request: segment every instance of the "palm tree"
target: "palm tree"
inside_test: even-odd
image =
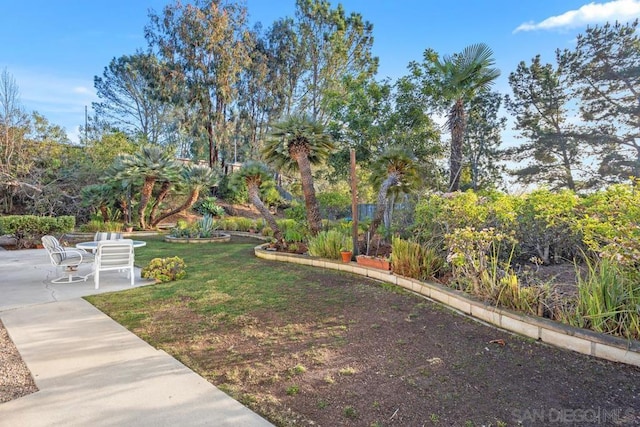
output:
[[[298,116],[293,116],[285,121],[275,124],[262,152],[265,160],[273,165],[277,170],[299,170],[306,209],[307,219],[312,235],[316,235],[321,230],[321,219],[313,181],[311,166],[323,162],[335,147],[331,137],[324,132],[321,124],[306,117]]]
[[[466,124],[465,109],[465,102],[474,98],[477,94],[488,90],[492,84],[499,76],[501,72],[496,68],[492,68],[496,61],[492,58],[493,52],[487,45],[481,43],[468,46],[461,52],[450,57],[446,55],[441,63],[436,55],[428,56],[426,60],[432,64],[436,79],[436,84],[440,97],[451,104],[449,108],[447,124],[451,134],[450,170],[449,191],[457,191],[459,187],[460,174],[462,169],[463,149],[463,142]]]
[[[145,212],[151,199],[155,184],[159,181],[170,181],[175,175],[177,169],[177,165],[171,153],[159,146],[146,146],[132,156],[122,157],[123,171],[119,178],[134,177],[139,177],[143,180],[141,189],[140,200],[138,207],[138,218],[140,227],[144,230],[147,226]]]
[[[258,162],[246,162],[237,172],[232,175],[231,182],[231,186],[237,188],[244,184],[247,186],[249,201],[256,207],[274,233],[277,242],[284,245],[284,239],[281,231],[275,219],[268,209],[262,201],[260,195],[260,190],[263,184],[272,183],[273,179],[266,166]]]
[[[198,199],[202,191],[209,188],[214,185],[216,177],[212,169],[207,166],[194,165],[196,166],[185,166],[181,174],[182,180],[189,191],[187,198],[181,205],[174,209],[164,213],[155,218],[150,218],[151,226],[155,227],[163,220],[175,214],[183,212],[193,206]]]
[[[372,183],[374,187],[379,189],[378,194],[376,208],[369,230],[369,236],[373,236],[383,219],[384,214],[389,198],[401,193],[408,193],[414,188],[418,181],[418,177],[416,163],[408,153],[400,149],[392,149],[381,155],[372,165]]]
[[[94,184],[86,186],[81,189],[82,205],[88,207],[96,207],[101,214],[104,222],[108,222],[110,220],[109,215],[109,207],[113,202],[113,187],[109,184]]]

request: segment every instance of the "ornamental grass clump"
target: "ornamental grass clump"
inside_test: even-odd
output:
[[[351,242],[350,237],[336,230],[320,231],[315,237],[309,239],[308,245],[309,255],[330,259],[341,259],[341,250],[351,246]]]
[[[177,257],[163,258],[153,258],[148,265],[141,270],[141,277],[152,279],[159,283],[177,280],[186,277],[186,265],[183,259]]]
[[[397,237],[393,237],[392,242],[392,268],[395,273],[403,276],[418,279],[428,279],[433,278],[444,265],[444,261],[434,248],[427,247],[423,246],[416,242],[407,241]]]
[[[572,325],[590,329],[599,332],[621,336],[630,339],[640,339],[640,289],[637,272],[623,267],[613,258],[601,258],[594,261],[586,260],[587,270],[586,274],[577,274],[578,297],[576,303],[562,314],[563,320]]]

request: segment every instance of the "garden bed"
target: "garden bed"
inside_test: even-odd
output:
[[[220,243],[229,242],[231,239],[231,235],[227,233],[218,232],[210,237],[192,237],[194,238],[181,237],[165,236],[164,241],[171,243],[186,243],[193,244],[216,243]]]

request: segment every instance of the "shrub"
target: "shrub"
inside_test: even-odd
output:
[[[141,270],[141,277],[153,279],[157,282],[165,282],[172,281],[184,278],[186,275],[186,266],[183,259],[177,257],[165,258],[153,258],[148,265]]]
[[[499,261],[503,243],[514,242],[510,237],[492,228],[479,230],[472,227],[456,229],[451,233],[445,236],[448,250],[447,261],[451,266],[454,279],[467,291],[481,297],[493,297],[497,285]],[[510,259],[505,262],[506,266]]]
[[[234,174],[226,175],[221,178],[218,184],[217,194],[222,198],[228,202],[234,204],[246,204],[248,201],[248,191],[245,183],[244,182],[239,186],[235,187],[230,184],[232,177],[235,173]]]
[[[594,261],[587,260],[587,271],[585,275],[578,274],[578,296],[576,304],[563,314],[564,320],[573,325],[594,330],[599,332],[617,335],[630,339],[640,339],[640,313],[638,309],[640,305],[640,287],[638,287],[638,273],[633,270],[626,269],[614,259],[608,258],[601,258]]]
[[[0,234],[5,234],[13,236],[16,240],[17,247],[24,247],[31,242],[39,241],[42,236],[47,234],[71,232],[74,228],[75,224],[75,217],[71,216],[51,217],[43,217],[31,215],[12,215],[8,216],[0,216]]]
[[[247,232],[251,229],[255,229],[255,221],[249,218],[241,217],[236,217],[235,219],[236,225],[236,229],[239,231]]]
[[[83,232],[97,232],[101,231],[108,232],[122,232],[123,224],[119,222],[113,222],[111,221],[105,222],[100,219],[94,219],[80,226],[80,230]]]
[[[582,211],[576,225],[583,238],[584,243],[591,252],[607,258],[615,258],[621,265],[631,267],[640,263],[640,191],[631,185],[620,185],[612,185],[605,191],[592,194],[585,199],[582,204]]]
[[[571,259],[577,255],[581,249],[581,241],[580,236],[576,231],[576,209],[579,203],[578,197],[571,191],[564,191],[557,193],[552,193],[547,190],[537,190],[523,197],[517,209],[517,238],[519,242],[520,251],[527,256],[537,256],[547,265],[553,260],[558,263],[561,258]]]
[[[277,223],[279,227],[283,234],[284,240],[287,242],[302,242],[307,238],[308,234],[308,230],[305,223],[301,223],[296,221],[292,219],[284,219],[282,220],[278,220]]]
[[[347,235],[336,230],[320,231],[317,236],[309,239],[308,245],[309,255],[332,259],[341,259],[341,249],[346,248],[351,246],[351,237],[347,236]]]
[[[219,217],[224,216],[225,212],[222,206],[217,205],[217,198],[213,197],[208,197],[198,201],[194,204],[193,209],[197,212],[202,215],[210,215],[214,217]]]
[[[329,192],[323,192],[318,194],[317,197],[318,203],[321,210],[329,219],[335,219],[340,215],[348,214],[351,204],[351,198],[349,192],[337,191],[331,191]]]
[[[417,279],[426,279],[434,277],[444,264],[444,260],[435,249],[423,246],[416,242],[407,241],[397,237],[393,237],[392,242],[392,268],[395,273],[400,275]]]
[[[290,207],[284,210],[284,214],[286,219],[292,219],[298,222],[302,222],[306,223],[307,218],[306,217],[306,209],[304,205],[297,202],[293,202]]]

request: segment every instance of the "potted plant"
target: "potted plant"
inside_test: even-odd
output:
[[[124,228],[125,232],[132,232],[133,230],[133,224],[129,223],[124,223]]]
[[[346,263],[351,262],[351,261],[353,254],[352,250],[346,247],[342,247],[340,250],[341,255],[342,259],[342,262]]]

